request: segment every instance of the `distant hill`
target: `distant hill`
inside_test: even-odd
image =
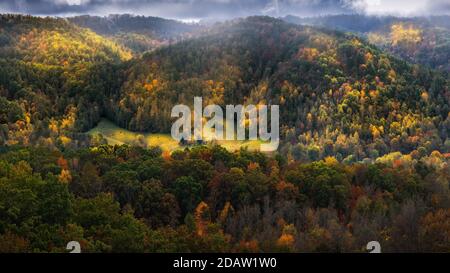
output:
[[[317,26],[355,33],[383,49],[410,62],[427,65],[432,68],[436,68],[446,72],[450,72],[450,16],[415,17],[411,18],[396,17],[388,16],[384,17],[359,15],[336,15],[330,16],[303,18],[292,16],[285,17],[284,20],[291,23]]]
[[[141,53],[190,36],[188,35],[199,27],[198,26],[184,23],[174,20],[165,19],[156,17],[135,16],[126,14],[124,15],[110,15],[105,17],[91,16],[87,15],[68,18],[69,21],[81,27],[88,28],[101,35],[114,38],[114,40],[138,53]]]

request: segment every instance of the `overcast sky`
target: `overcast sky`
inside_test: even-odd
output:
[[[321,15],[328,14],[362,12],[368,14],[418,15],[450,14],[450,0],[0,0],[0,13],[24,13],[36,15],[68,16],[82,14],[104,15],[122,13],[128,13],[142,15],[147,15],[187,20],[192,19],[218,19],[238,17],[252,15],[260,15],[283,16],[289,14],[303,16]]]

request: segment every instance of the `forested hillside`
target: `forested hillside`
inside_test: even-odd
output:
[[[206,104],[279,104],[281,112],[282,153],[296,160],[316,160],[331,155],[350,162],[376,158],[391,152],[409,153],[415,151],[424,155],[435,150],[445,153],[449,151],[449,81],[446,74],[409,64],[386,54],[357,37],[337,32],[287,24],[280,20],[264,17],[255,17],[222,24],[211,29],[206,35],[165,47],[130,61],[131,55],[128,50],[88,30],[77,27],[61,19],[39,18],[5,15],[2,19],[1,39],[3,44],[1,48],[2,74],[1,82],[2,102],[9,111],[3,114],[2,142],[14,143],[39,143],[54,146],[76,145],[83,137],[76,134],[89,130],[104,116],[126,129],[141,132],[169,133],[172,121],[170,115],[171,108],[178,103],[192,104],[194,96],[202,96]]]
[[[448,73],[450,72],[450,16],[444,16],[419,17],[409,18],[403,18],[388,16],[341,15],[329,16],[306,18],[301,18],[293,16],[288,16],[283,19],[291,23],[311,25],[341,30],[351,32],[360,35],[372,43],[389,52],[410,62],[422,64],[432,68],[436,68]]]
[[[179,103],[192,105],[194,96],[202,96],[206,104],[280,104],[283,146],[282,152],[297,160],[316,160],[331,155],[350,162],[366,159],[374,159],[388,153],[398,151],[405,153],[415,152],[427,153],[437,150],[448,152],[450,147],[449,81],[445,74],[410,64],[390,56],[356,37],[342,33],[288,24],[276,19],[261,17],[255,17],[229,23],[218,26],[205,36],[160,49],[137,60],[125,71],[125,82],[109,106],[107,116],[121,126],[136,131],[169,132],[171,124],[170,113],[172,106]]]
[[[102,113],[103,105],[111,93],[118,88],[118,66],[132,57],[130,51],[88,30],[77,27],[63,19],[42,18],[14,15],[0,15],[0,102],[7,107],[0,108],[2,128],[0,135],[0,143],[17,144],[39,144],[48,145],[69,144],[74,133],[90,129],[97,123]]]

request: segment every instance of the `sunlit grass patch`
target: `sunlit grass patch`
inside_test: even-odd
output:
[[[164,151],[172,152],[179,149],[183,149],[184,147],[180,145],[178,141],[174,140],[169,134],[157,134],[132,132],[119,127],[110,121],[105,119],[102,119],[97,126],[88,132],[89,135],[95,135],[99,134],[111,145],[121,145],[125,144],[132,145],[140,142],[144,142],[146,146],[159,146]],[[254,151],[259,150],[262,142],[258,140],[252,141],[227,141],[217,141],[218,144],[230,151],[236,151],[242,148],[248,148],[248,150]]]

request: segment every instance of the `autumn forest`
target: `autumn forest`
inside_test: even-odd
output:
[[[448,16],[414,17],[343,15],[315,17],[285,17],[253,16],[210,24],[188,23],[160,18],[128,15],[55,17],[2,14],[0,18],[0,252],[66,252],[67,241],[79,241],[84,252],[251,252],[365,252],[368,241],[379,241],[385,252],[450,252],[450,21]],[[280,105],[280,147],[275,153],[262,153],[247,143],[174,143],[170,138],[172,106],[180,103],[192,106],[194,97],[202,97],[205,104]]]

